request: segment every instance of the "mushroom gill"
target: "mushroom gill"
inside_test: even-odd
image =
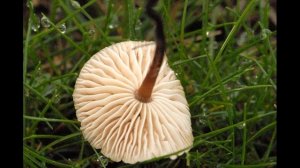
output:
[[[155,42],[127,41],[112,45],[103,49],[90,58],[90,60],[84,65],[76,82],[73,97],[76,111],[76,115],[81,124],[81,129],[84,137],[94,148],[99,149],[107,157],[116,162],[122,161],[133,164],[134,163],[177,152],[184,149],[188,150],[193,145],[193,139],[190,116],[188,105],[182,85],[168,65],[166,56],[165,55],[153,88],[151,99],[146,102],[141,101],[136,95],[149,69],[150,64],[153,59],[156,46]],[[169,158],[176,158],[176,154]]]

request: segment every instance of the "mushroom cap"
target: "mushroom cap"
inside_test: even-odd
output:
[[[132,164],[181,151],[188,151],[193,143],[193,138],[191,124],[190,114],[187,101],[181,83],[176,77],[174,72],[168,65],[166,56],[165,56],[154,86],[150,102],[145,103],[140,101],[135,98],[135,94],[143,81],[147,73],[154,56],[155,50],[155,42],[127,41],[112,45],[103,49],[90,58],[83,67],[76,82],[73,96],[76,115],[81,124],[80,128],[85,139],[96,149],[101,149],[102,154],[114,161],[118,162],[122,160],[123,162]],[[183,152],[179,154],[173,155],[169,158],[174,159]]]

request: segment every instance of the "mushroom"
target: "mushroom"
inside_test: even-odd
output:
[[[110,46],[103,49],[90,58],[90,60],[83,67],[76,82],[73,96],[76,115],[81,124],[81,129],[84,137],[94,148],[99,149],[107,157],[116,162],[122,161],[133,164],[139,162],[166,155],[171,155],[170,158],[174,159],[190,149],[193,143],[193,139],[190,116],[188,105],[183,88],[172,69],[168,66],[167,59],[165,55],[166,45],[161,17],[151,8],[156,4],[158,0],[149,0],[146,7],[146,14],[156,22],[156,43],[144,41],[133,41],[121,42]]]
[[[102,154],[114,161],[118,162],[121,161],[132,164],[139,162],[166,155],[173,154],[170,159],[174,159],[179,155],[189,150],[193,143],[193,139],[190,115],[188,105],[183,88],[172,69],[168,65],[166,56],[162,55],[162,59],[160,63],[155,62],[156,43],[148,41],[127,41],[114,44],[101,50],[90,58],[83,67],[76,82],[73,96],[76,115],[81,124],[80,128],[85,139],[96,149],[101,149]],[[172,154],[181,151],[181,153]]]

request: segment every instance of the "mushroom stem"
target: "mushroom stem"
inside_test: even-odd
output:
[[[162,20],[158,13],[156,12],[152,9],[156,4],[158,0],[148,0],[146,7],[146,12],[149,17],[155,22],[156,26],[155,34],[156,36],[156,45],[155,54],[147,74],[136,94],[136,98],[141,101],[143,102],[147,102],[151,101],[151,97],[152,91],[156,81],[164,56],[164,55],[166,48],[165,35],[164,37],[163,25]]]

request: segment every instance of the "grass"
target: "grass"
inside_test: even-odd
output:
[[[181,156],[174,161],[165,156],[133,165],[113,162],[103,156],[99,150],[95,150],[84,140],[80,131],[80,124],[76,118],[72,97],[74,84],[82,66],[93,54],[105,47],[118,42],[129,40],[154,40],[152,23],[145,15],[143,9],[144,3],[139,1],[127,0],[120,3],[116,1],[78,1],[82,6],[72,6],[72,0],[53,0],[46,3],[35,2],[24,6],[25,10],[23,30],[24,57],[23,68],[23,80],[24,84],[23,109],[24,130],[23,134],[24,150],[24,167],[190,167],[227,168],[276,167],[276,69],[276,26],[270,18],[272,5],[269,0],[239,0],[236,5],[233,1],[219,0],[212,1],[206,0],[199,1],[195,0],[174,1],[168,0],[160,1],[157,8],[163,19],[167,43],[167,53],[170,65],[183,85],[190,108],[194,138],[194,144],[190,152]],[[48,17],[50,27],[41,27],[35,32],[32,27],[37,26],[34,17]],[[66,31],[60,29],[62,24],[66,24]],[[43,4],[45,8],[38,8]]]

